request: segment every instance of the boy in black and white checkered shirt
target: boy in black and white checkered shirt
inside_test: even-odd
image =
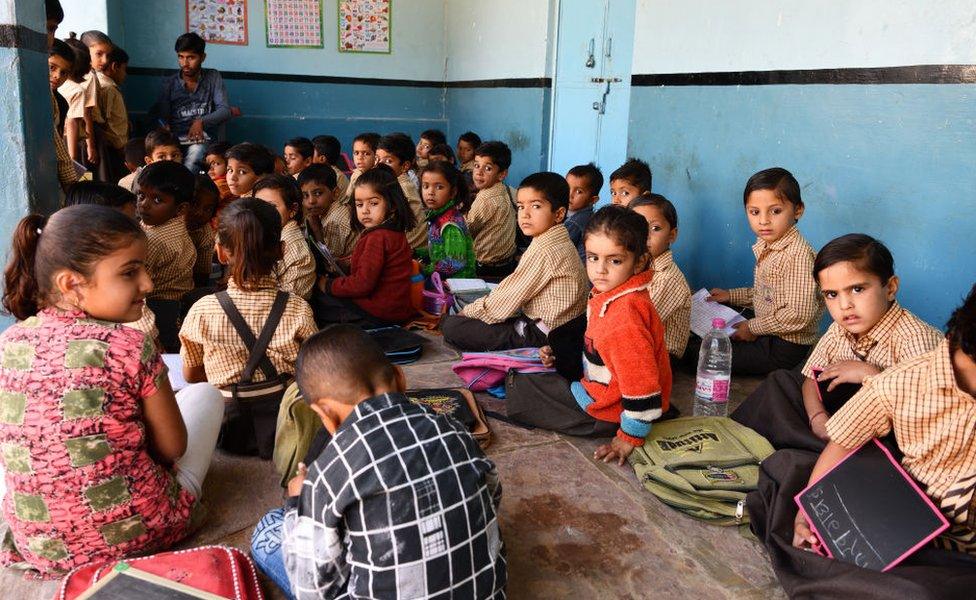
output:
[[[403,372],[388,361],[379,347],[359,328],[339,324],[308,338],[297,359],[296,376],[300,390],[333,437],[318,457],[289,483],[287,506],[265,515],[252,537],[252,557],[269,577],[297,598],[424,598],[428,597],[505,598],[507,572],[497,515],[501,489],[494,466],[461,423],[407,400]]]

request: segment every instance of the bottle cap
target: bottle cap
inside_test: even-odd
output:
[[[713,329],[724,329],[726,326],[726,321],[721,318],[714,318],[712,321],[712,325]]]

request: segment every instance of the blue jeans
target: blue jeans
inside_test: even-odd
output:
[[[284,512],[283,507],[268,512],[258,523],[252,535],[251,546],[251,557],[260,570],[278,586],[289,600],[295,600],[291,592],[290,583],[283,561],[282,548],[282,532]]]
[[[207,171],[205,163],[207,144],[199,143],[184,146],[185,153],[184,158],[184,166],[189,169],[192,173],[196,174]]]

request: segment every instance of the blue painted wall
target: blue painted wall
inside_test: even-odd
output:
[[[654,171],[654,190],[672,199],[679,212],[680,236],[674,251],[692,286],[739,286],[751,281],[754,259],[750,248],[755,239],[748,226],[742,206],[742,189],[750,174],[775,164],[791,170],[802,185],[806,210],[799,229],[815,248],[844,233],[863,232],[883,240],[893,253],[902,282],[901,303],[940,328],[976,279],[976,169],[976,85],[804,85],[798,86],[692,87],[633,87],[629,153],[648,159]]]

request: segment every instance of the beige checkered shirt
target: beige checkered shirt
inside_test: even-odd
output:
[[[336,194],[336,198],[345,198],[348,194],[351,188],[351,181],[349,177],[336,166],[332,166],[332,167],[336,174],[337,179]]]
[[[116,83],[110,78],[98,72],[99,98],[99,105],[104,117],[105,125],[105,140],[113,147],[118,150],[122,150],[128,140],[129,128],[128,114],[123,96]]]
[[[473,238],[477,262],[486,265],[495,265],[503,263],[512,258],[516,250],[516,214],[509,195],[509,189],[502,181],[489,188],[479,191],[470,209],[465,217],[470,233]]]
[[[52,130],[56,159],[58,180],[63,189],[77,181],[79,177],[75,167],[74,162],[69,155],[64,138],[58,134],[56,125],[52,125]],[[53,123],[57,123],[60,117],[59,109],[52,93],[50,97],[52,108]]]
[[[148,306],[143,305],[141,318],[136,321],[125,323],[122,325],[135,329],[144,333],[151,337],[154,341],[158,340],[158,330],[155,324],[155,316],[152,310]]]
[[[212,267],[215,242],[215,232],[208,222],[202,226],[196,229],[187,231],[196,249],[197,257],[193,270],[194,274],[209,276]]]
[[[654,274],[652,278],[649,290],[650,297],[659,315],[665,330],[665,341],[669,354],[677,358],[683,357],[690,334],[691,292],[685,277],[674,261],[672,251],[668,250],[656,258],[653,263]]]
[[[854,449],[876,437],[883,437],[893,430],[900,449],[904,454],[901,463],[952,522],[949,539],[960,550],[976,552],[973,533],[974,513],[973,479],[976,473],[976,399],[959,388],[954,376],[949,343],[945,339],[936,349],[892,367],[880,374],[866,379],[863,388],[828,421],[826,427],[831,440],[846,448]]]
[[[193,270],[197,256],[196,249],[187,231],[183,217],[175,217],[161,225],[155,226],[142,225],[148,239],[147,249],[146,268],[154,284],[154,289],[148,298],[170,300],[180,300],[184,294],[193,289]]]
[[[585,312],[589,289],[588,280],[575,246],[570,239],[564,225],[558,224],[534,238],[523,255],[515,271],[503,280],[491,293],[465,306],[460,314],[492,324],[502,322],[521,313],[532,320],[541,320],[545,327],[551,330],[571,320]]]
[[[423,205],[417,186],[413,182],[408,173],[405,173],[399,176],[398,180],[416,220],[416,224],[414,228],[406,232],[408,240],[412,249],[416,249],[422,247],[426,247],[428,234]]]
[[[756,316],[748,321],[749,330],[755,335],[773,335],[795,344],[812,345],[817,341],[819,322],[824,310],[823,300],[812,274],[815,253],[794,225],[782,238],[770,244],[760,239],[752,247],[757,260],[754,272],[754,287],[730,289],[731,303],[737,306],[752,307]]]
[[[274,273],[280,289],[295,294],[304,298],[308,298],[316,279],[315,270],[315,262],[301,229],[294,220],[289,220],[282,229],[281,239],[284,245],[284,256],[275,266]]]
[[[250,352],[221,307],[215,295],[207,295],[194,304],[184,320],[180,333],[182,345],[181,354],[184,365],[192,367],[204,365],[208,382],[218,387],[239,383]],[[317,330],[311,309],[306,301],[292,293],[267,350],[267,355],[280,374],[292,374],[300,345]],[[260,335],[278,290],[276,280],[264,277],[253,292],[241,290],[232,279],[228,284],[227,293],[256,336]],[[265,380],[264,373],[257,368],[253,381]]]
[[[804,377],[813,378],[813,368],[823,368],[842,361],[862,360],[882,370],[930,351],[936,347],[944,337],[942,333],[899,305],[896,300],[879,321],[867,332],[857,338],[835,322],[831,324],[827,331],[817,344],[802,370]]]
[[[350,219],[350,208],[348,204],[352,201],[348,199],[342,200],[336,199],[322,218],[323,242],[335,258],[344,258],[350,256],[360,234],[351,228]]]

